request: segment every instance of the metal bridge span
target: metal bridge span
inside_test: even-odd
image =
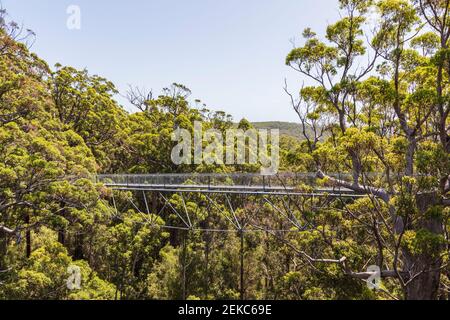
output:
[[[324,186],[319,184],[315,174],[309,173],[304,174],[298,173],[287,173],[270,176],[257,174],[241,174],[237,173],[229,174],[157,174],[135,175],[100,175],[96,177],[97,181],[114,190],[131,191],[143,191],[163,193],[193,193],[216,194],[230,194],[249,195],[323,197],[331,198],[335,197],[352,198],[364,197],[364,194],[359,194],[347,189],[329,186]],[[351,180],[351,175],[332,175],[342,180]]]
[[[100,175],[95,178],[101,183],[115,191],[129,191],[135,194],[136,198],[142,199],[141,203],[135,203],[132,198],[128,200],[134,209],[139,212],[149,225],[176,233],[180,237],[184,253],[191,232],[210,233],[237,233],[240,239],[240,279],[239,288],[241,300],[245,297],[244,263],[245,259],[245,238],[247,233],[265,233],[284,243],[283,234],[299,233],[316,228],[315,219],[304,212],[297,202],[307,203],[312,210],[317,211],[329,205],[332,201],[341,199],[345,202],[367,195],[355,193],[351,190],[320,184],[315,174],[299,174],[288,173],[271,176],[265,176],[257,174],[170,174],[136,175]],[[226,224],[211,225],[200,218],[188,208],[186,198],[193,194],[203,194],[202,204],[216,215],[223,216]],[[243,215],[237,212],[237,207],[241,205],[237,198],[245,198],[253,204],[268,204],[272,209],[275,223],[267,224],[261,216]],[[169,225],[156,225],[151,212],[155,212],[158,217],[168,212],[176,215],[178,219]],[[182,205],[176,206],[170,200],[173,194],[178,194],[182,201]],[[116,213],[115,217],[120,219],[121,215],[112,191],[112,202]],[[352,177],[348,175],[332,175],[340,180],[351,181]],[[183,298],[186,298],[186,287],[185,276],[182,277]],[[186,261],[183,257],[183,270],[185,270]],[[148,199],[148,193],[153,196]]]

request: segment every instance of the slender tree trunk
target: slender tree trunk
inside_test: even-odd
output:
[[[209,248],[209,244],[207,244],[205,250],[205,274],[206,272],[204,287],[204,291],[205,299],[208,299],[209,291],[210,280],[209,273],[209,253],[210,249]]]
[[[240,233],[240,299],[243,300],[245,299],[245,293],[244,274],[244,233],[242,230],[238,233]]]
[[[157,193],[153,192],[151,196],[151,213],[155,215],[158,213],[158,198]]]
[[[211,285],[210,268],[210,255],[212,239],[212,235],[206,232],[205,237],[205,253],[204,251],[205,257],[205,268],[204,289],[204,298],[208,300],[209,290],[209,286]],[[206,221],[205,224],[205,228],[208,229],[209,227],[208,221]]]
[[[354,185],[358,185],[360,176],[361,175],[362,167],[360,160],[357,153],[352,151],[349,153],[351,154],[352,164],[352,178]]]
[[[62,244],[64,247],[66,240],[66,234],[65,230],[59,230],[58,233],[58,242]]]
[[[26,257],[29,258],[30,258],[32,250],[32,243],[31,232],[32,231],[28,230],[26,232]],[[27,214],[25,218],[25,223],[28,225],[30,222],[30,216]]]
[[[6,264],[5,260],[7,252],[8,235],[0,229],[0,270],[2,270],[6,269]]]
[[[186,300],[187,298],[186,278],[186,271],[187,251],[187,235],[188,231],[185,231],[183,234],[182,263],[181,275],[182,285],[182,300]]]
[[[414,174],[414,156],[417,149],[417,142],[415,137],[413,136],[409,136],[408,139],[408,146],[405,158],[406,162],[405,175],[407,176],[411,176],[411,178]]]
[[[77,233],[75,236],[75,245],[74,260],[80,260],[84,259],[83,249],[84,243],[84,235],[80,233]]]
[[[66,242],[66,231],[62,229],[61,228],[58,232],[58,242],[65,246]],[[66,209],[65,209],[61,212],[61,216],[64,217],[66,216]],[[63,209],[65,207],[65,203],[63,202],[61,202],[60,205]]]

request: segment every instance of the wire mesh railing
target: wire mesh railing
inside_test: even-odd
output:
[[[324,188],[337,189],[331,184],[327,185],[326,181],[318,179],[316,173],[282,173],[275,175],[264,175],[253,173],[206,174],[198,173],[193,173],[189,174],[127,174],[99,175],[96,177],[97,181],[111,187],[117,186],[128,187],[146,187],[151,186],[161,188],[181,188],[185,187],[208,188],[225,188],[266,189],[288,189],[295,190],[311,188]],[[352,182],[352,174],[329,174],[330,177],[343,181]],[[372,180],[380,180],[379,174],[372,174]]]

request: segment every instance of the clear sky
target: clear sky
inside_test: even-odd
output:
[[[210,109],[227,111],[237,120],[245,117],[252,121],[298,121],[283,90],[284,78],[288,79],[293,90],[301,87],[302,77],[284,65],[285,57],[292,47],[290,40],[295,37],[301,41],[300,34],[305,27],[311,27],[322,34],[327,23],[334,22],[338,18],[337,0],[134,0],[122,1],[100,0],[0,0],[12,19],[33,30],[38,36],[32,50],[53,65],[57,62],[79,68],[86,68],[93,74],[99,74],[114,82],[121,93],[125,94],[128,84],[151,89],[156,93],[173,82],[182,83],[192,90],[193,98],[202,100]],[[81,10],[81,30],[70,30],[65,26],[68,16],[66,12],[68,5],[78,5]],[[127,108],[125,101],[119,97],[119,101]]]

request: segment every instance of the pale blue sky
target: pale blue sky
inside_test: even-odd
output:
[[[122,94],[130,84],[151,89],[156,93],[173,82],[182,83],[192,90],[194,98],[199,98],[213,110],[223,110],[231,114],[237,120],[244,117],[252,121],[297,121],[295,113],[291,110],[288,99],[283,91],[284,78],[288,78],[291,88],[301,87],[302,78],[283,64],[285,58],[292,46],[289,39],[298,38],[305,27],[311,27],[322,34],[327,23],[332,22],[338,18],[337,0],[145,0],[112,1],[107,0],[0,0],[13,19],[36,32],[37,40],[32,49],[52,65],[58,62],[80,68],[86,68],[93,74],[99,74],[114,82]],[[66,28],[66,10],[69,5],[79,5],[82,13],[82,28],[78,31],[71,31]],[[124,99],[117,99],[125,105]]]

